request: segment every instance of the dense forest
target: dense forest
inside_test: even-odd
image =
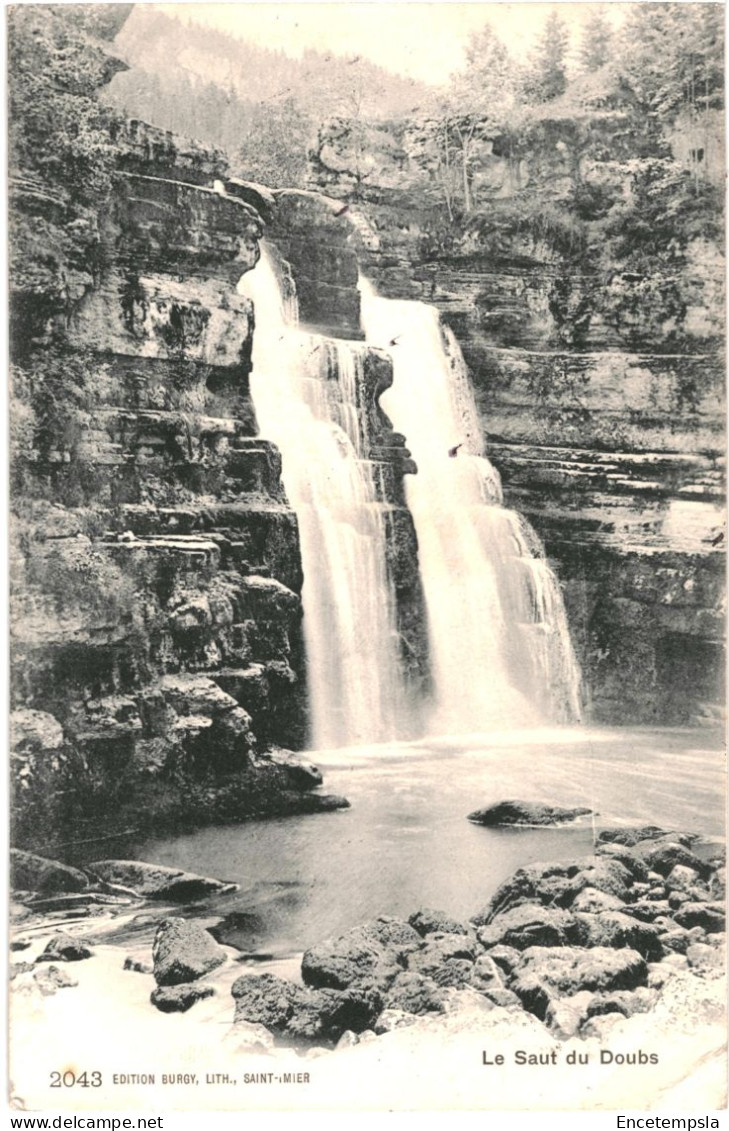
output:
[[[711,146],[702,137],[723,105],[723,17],[721,5],[656,4],[627,5],[619,28],[598,9],[585,21],[578,37],[558,14],[551,13],[529,57],[515,59],[489,24],[470,36],[464,66],[442,90],[389,72],[360,56],[346,57],[308,49],[299,60],[198,25],[186,25],[157,10],[135,9],[115,43],[130,69],[116,76],[107,92],[109,101],[124,113],[224,149],[234,165],[251,177],[275,186],[299,183],[306,177],[310,151],[323,124],[335,118],[361,123],[389,119],[421,119],[441,129],[441,179],[444,203],[450,215],[472,210],[471,169],[478,138],[499,129],[516,155],[532,124],[548,115],[579,116],[586,102],[639,118],[644,141],[635,159],[679,157],[693,166],[694,196],[701,196],[700,182],[721,179],[721,168],[709,170]],[[671,170],[662,166],[641,170],[653,195],[672,191]],[[667,138],[678,130],[680,137],[670,153]],[[582,202],[591,208],[600,208],[599,201]]]

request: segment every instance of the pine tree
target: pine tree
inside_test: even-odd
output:
[[[613,41],[613,30],[606,16],[601,11],[595,11],[589,15],[583,27],[579,53],[579,58],[582,69],[588,72],[594,72],[609,62],[612,55]]]
[[[551,100],[564,93],[567,83],[565,60],[569,39],[568,27],[556,12],[552,12],[547,19],[532,61],[531,73],[527,74],[526,85],[527,96],[534,102],[543,102]]]

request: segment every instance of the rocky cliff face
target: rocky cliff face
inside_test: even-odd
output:
[[[118,164],[108,205],[99,216],[94,272],[14,340],[13,479],[13,774],[16,841],[36,847],[62,835],[63,827],[112,818],[112,828],[168,820],[228,819],[269,812],[307,811],[334,803],[309,792],[321,777],[277,750],[305,744],[307,731],[306,674],[301,629],[302,570],[296,519],[282,487],[280,453],[258,430],[248,388],[255,317],[251,301],[236,292],[237,281],[258,262],[265,218],[279,240],[307,327],[338,337],[360,338],[356,258],[346,244],[347,233],[319,196],[269,192],[233,181],[223,190],[221,157],[137,122],[117,126]],[[379,396],[392,380],[390,358],[361,344],[356,378],[365,457],[372,460],[387,521],[389,565],[396,593],[404,663],[414,690],[424,684],[426,661],[415,536],[403,499],[402,476],[414,469],[406,448],[379,407]],[[333,338],[323,338],[313,377],[339,380]]]
[[[722,359],[723,261],[719,244],[674,218],[674,267],[658,254],[638,256],[639,236],[627,237],[607,270],[600,245],[607,208],[626,197],[626,228],[642,210],[641,183],[631,181],[629,161],[639,145],[624,112],[592,107],[580,119],[548,109],[519,140],[477,132],[471,175],[474,213],[448,221],[436,123],[416,122],[367,126],[339,121],[321,132],[311,182],[347,204],[352,239],[364,269],[384,295],[434,303],[458,337],[474,383],[490,457],[502,474],[507,504],[525,513],[541,535],[563,585],[570,623],[585,677],[590,718],[606,722],[685,723],[705,716],[721,698],[724,457]]]

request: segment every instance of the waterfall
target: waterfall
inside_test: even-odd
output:
[[[302,594],[311,720],[310,744],[319,749],[387,741],[399,737],[404,707],[393,594],[387,575],[383,506],[377,501],[372,466],[361,457],[364,449],[363,423],[357,409],[358,345],[307,334],[300,329],[292,283],[285,293],[270,250],[264,246],[260,263],[240,280],[238,291],[253,300],[255,315],[251,393],[261,433],[281,450],[285,491],[298,519],[304,577]]]
[[[390,350],[394,366],[394,382],[380,399],[395,428],[404,433],[419,471],[406,479],[406,494],[418,537],[421,578],[425,594],[433,691],[429,730],[441,733],[464,733],[518,725],[577,721],[580,715],[579,672],[570,641],[561,593],[537,535],[524,518],[504,507],[499,474],[486,458],[476,405],[461,351],[449,328],[442,326],[436,309],[422,303],[381,299],[364,279],[361,284],[363,323],[368,343]]]

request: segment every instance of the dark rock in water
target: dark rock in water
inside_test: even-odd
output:
[[[49,996],[55,993],[59,989],[76,987],[79,983],[65,970],[59,969],[54,966],[37,970],[34,974],[34,979],[44,996]]]
[[[58,934],[49,940],[42,954],[37,958],[36,962],[59,961],[64,961],[68,962],[84,960],[94,956],[87,941],[63,934]]]
[[[158,927],[153,946],[153,971],[156,982],[161,986],[178,985],[193,981],[224,963],[226,959],[225,953],[208,932],[197,921],[178,918],[170,918],[162,921]]]
[[[13,952],[21,951],[29,948],[31,944],[26,940],[14,940],[10,942],[9,947],[10,951]]]
[[[529,826],[551,826],[574,820],[580,816],[589,815],[593,810],[583,807],[566,808],[531,802],[505,800],[467,815],[469,821],[489,827],[522,825]]]
[[[543,1020],[551,1000],[555,997],[574,994],[584,990],[598,991],[620,989],[633,989],[646,984],[649,970],[644,958],[634,950],[629,948],[615,949],[602,947],[586,950],[573,947],[561,948],[533,947],[524,952],[522,961],[515,971],[509,988],[517,994],[527,1010]]]
[[[659,938],[659,928],[619,912],[604,912],[600,914],[579,914],[575,915],[576,925],[576,942],[585,947],[630,947],[649,960],[659,960],[664,953]]]
[[[237,885],[164,866],[137,861],[105,860],[90,863],[87,869],[101,880],[130,889],[149,899],[168,900],[174,902],[189,902],[202,899],[208,896],[236,890]]]
[[[10,849],[10,884],[12,889],[38,892],[47,895],[70,892],[81,892],[89,888],[89,878],[84,872],[59,862],[17,849]]]
[[[151,1002],[161,1011],[166,1013],[175,1012],[187,1012],[196,1002],[214,996],[216,990],[212,986],[193,983],[185,983],[169,986],[158,986],[152,993],[150,997]]]
[[[687,928],[701,927],[708,933],[722,932],[725,927],[725,912],[724,905],[718,902],[708,903],[689,902],[683,904],[675,915],[676,922],[681,926]]]
[[[421,946],[421,938],[412,926],[402,920],[380,917],[337,938],[330,939],[305,952],[302,961],[302,976],[305,983],[313,987],[343,989],[356,982],[366,980],[384,988],[389,984],[401,968],[399,960],[407,953]]]
[[[562,909],[542,907],[538,904],[523,904],[496,916],[491,920],[490,924],[479,929],[477,937],[484,947],[504,945],[523,951],[532,946],[564,946],[575,939],[575,921],[572,915]]]
[[[320,770],[313,764],[305,760],[299,755],[291,751],[280,749],[275,749],[258,756],[259,760],[270,763],[282,769],[285,773],[290,788],[297,790],[308,790],[316,788],[322,784],[323,778]]]
[[[653,840],[664,837],[671,837],[688,846],[697,838],[691,834],[683,833],[673,833],[661,827],[655,826],[644,826],[604,830],[599,833],[596,844],[611,843],[633,847],[642,841]]]
[[[130,971],[148,975],[153,973],[153,968],[152,964],[133,959],[131,956],[127,956],[124,961],[123,968],[126,971]]]
[[[294,1003],[302,991],[301,987],[269,973],[259,975],[244,975],[235,980],[230,990],[236,1003],[234,1023],[247,1022],[261,1025],[274,1032],[284,1032],[289,1018],[293,1015]]]
[[[429,909],[421,909],[411,915],[408,920],[409,924],[423,937],[433,933],[461,934],[466,935],[470,933],[469,928],[465,925],[453,919],[443,912]]]
[[[443,992],[431,979],[412,971],[402,971],[395,979],[384,996],[385,1009],[393,1009],[415,1014],[442,1011],[445,998]]]

